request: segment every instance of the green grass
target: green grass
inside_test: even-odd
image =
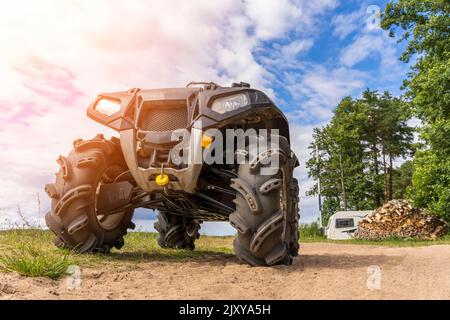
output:
[[[83,267],[95,267],[101,265],[113,266],[151,261],[182,261],[187,259],[210,258],[214,259],[233,256],[232,241],[233,237],[215,237],[203,236],[197,241],[195,250],[177,250],[160,248],[156,241],[157,233],[132,232],[125,237],[125,246],[120,250],[113,249],[110,254],[78,254],[74,252],[56,248],[53,244],[54,235],[49,231],[34,229],[22,229],[18,230],[0,231],[0,271],[7,272],[16,272],[22,275],[31,277],[44,276],[56,279],[64,276],[69,265],[77,265]]]
[[[448,235],[436,240],[424,240],[412,238],[413,239],[390,238],[382,240],[366,240],[360,239],[338,240],[329,240],[323,237],[306,238],[301,238],[301,242],[307,243],[318,242],[323,242],[341,244],[369,245],[387,246],[398,247],[416,247],[420,246],[441,245],[450,245],[450,235]]]
[[[409,247],[424,246],[444,244],[450,244],[450,234],[447,235],[436,240],[423,240],[414,238],[410,239],[395,238],[395,237],[382,240],[365,240],[361,239],[339,240],[330,240],[326,239],[325,235],[320,235],[320,229],[317,223],[312,223],[310,224],[302,224],[300,227],[300,242],[322,242],[344,244],[371,245],[391,246],[396,247]]]
[[[5,250],[0,255],[0,270],[7,272],[16,272],[21,275],[32,277],[44,276],[53,279],[58,279],[66,273],[67,269],[72,262],[67,251],[62,251],[59,253],[54,253],[40,247],[31,242],[22,242],[15,244],[15,246]]]
[[[70,251],[57,249],[53,244],[54,235],[49,231],[31,229],[21,230],[0,231],[0,271],[7,272],[15,272],[22,275],[34,277],[41,276],[57,279],[65,275],[69,265],[77,265],[81,267],[111,267],[127,265],[135,266],[142,262],[157,261],[180,261],[202,259],[208,258],[212,261],[218,261],[233,256],[232,242],[234,237],[221,237],[201,236],[197,242],[195,251],[185,250],[163,249],[159,247],[156,241],[157,234],[153,233],[135,232],[128,234],[125,238],[125,246],[120,250],[113,249],[111,253],[106,255],[98,254],[80,254]],[[397,239],[391,239],[380,241],[369,241],[356,239],[339,241],[328,240],[321,236],[317,225],[301,225],[301,242],[305,243],[312,242],[321,242],[343,244],[376,245],[400,247],[409,246],[422,246],[442,244],[450,244],[450,234],[437,240],[431,241],[412,239],[407,240]]]

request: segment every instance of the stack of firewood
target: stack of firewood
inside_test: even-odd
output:
[[[379,240],[396,237],[401,238],[416,238],[426,240],[434,240],[447,233],[447,226],[444,221],[436,217],[428,215],[424,210],[415,208],[405,200],[392,200],[375,210],[361,221],[359,222],[358,229],[355,234],[355,237],[360,239]]]

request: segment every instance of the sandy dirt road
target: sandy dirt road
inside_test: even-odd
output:
[[[267,268],[251,267],[240,263],[234,256],[222,254],[180,261],[154,260],[103,268],[85,268],[81,270],[81,285],[79,289],[69,289],[67,279],[55,281],[44,278],[27,278],[12,274],[0,274],[0,299],[450,299],[450,245],[440,245],[425,247],[415,247],[395,248],[379,246],[319,243],[302,244],[300,257],[296,257],[292,266],[279,266]],[[376,267],[369,266],[379,266],[381,275],[379,289],[377,289]],[[373,289],[369,290],[367,286],[368,279]]]

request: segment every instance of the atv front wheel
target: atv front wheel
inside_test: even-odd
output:
[[[124,243],[123,236],[127,234],[127,228],[135,228],[131,220],[134,210],[125,208],[132,190],[134,186],[127,181],[117,183],[126,174],[127,169],[117,137],[110,140],[103,139],[103,135],[97,135],[94,139],[85,141],[79,140],[74,140],[74,148],[67,157],[60,156],[57,161],[60,166],[55,183],[46,185],[45,190],[51,199],[51,211],[46,214],[46,223],[50,230],[56,235],[55,244],[59,247],[71,248],[79,252],[109,252],[112,247],[120,249]]]
[[[200,224],[197,222],[182,216],[164,212],[158,212],[158,219],[154,226],[159,233],[157,240],[158,244],[163,248],[194,249],[195,247],[194,241],[199,238],[200,234],[199,235]]]
[[[279,147],[272,147],[269,142],[267,151],[259,154],[252,160],[239,166],[238,177],[232,181],[232,187],[237,191],[235,200],[236,210],[230,216],[230,224],[237,229],[238,233],[237,237],[234,241],[234,247],[235,255],[241,260],[253,266],[260,266],[280,264],[292,264],[292,258],[298,254],[299,244],[298,215],[298,187],[297,180],[293,178],[293,170],[296,160],[292,154],[287,139],[279,136]],[[263,175],[261,170],[268,169],[267,158],[275,155],[279,155],[279,167],[268,170]]]

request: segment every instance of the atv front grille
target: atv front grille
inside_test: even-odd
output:
[[[140,117],[140,129],[147,131],[171,131],[182,128],[186,128],[188,121],[188,115],[186,106],[174,108],[172,107],[152,108],[148,108],[143,111]]]

